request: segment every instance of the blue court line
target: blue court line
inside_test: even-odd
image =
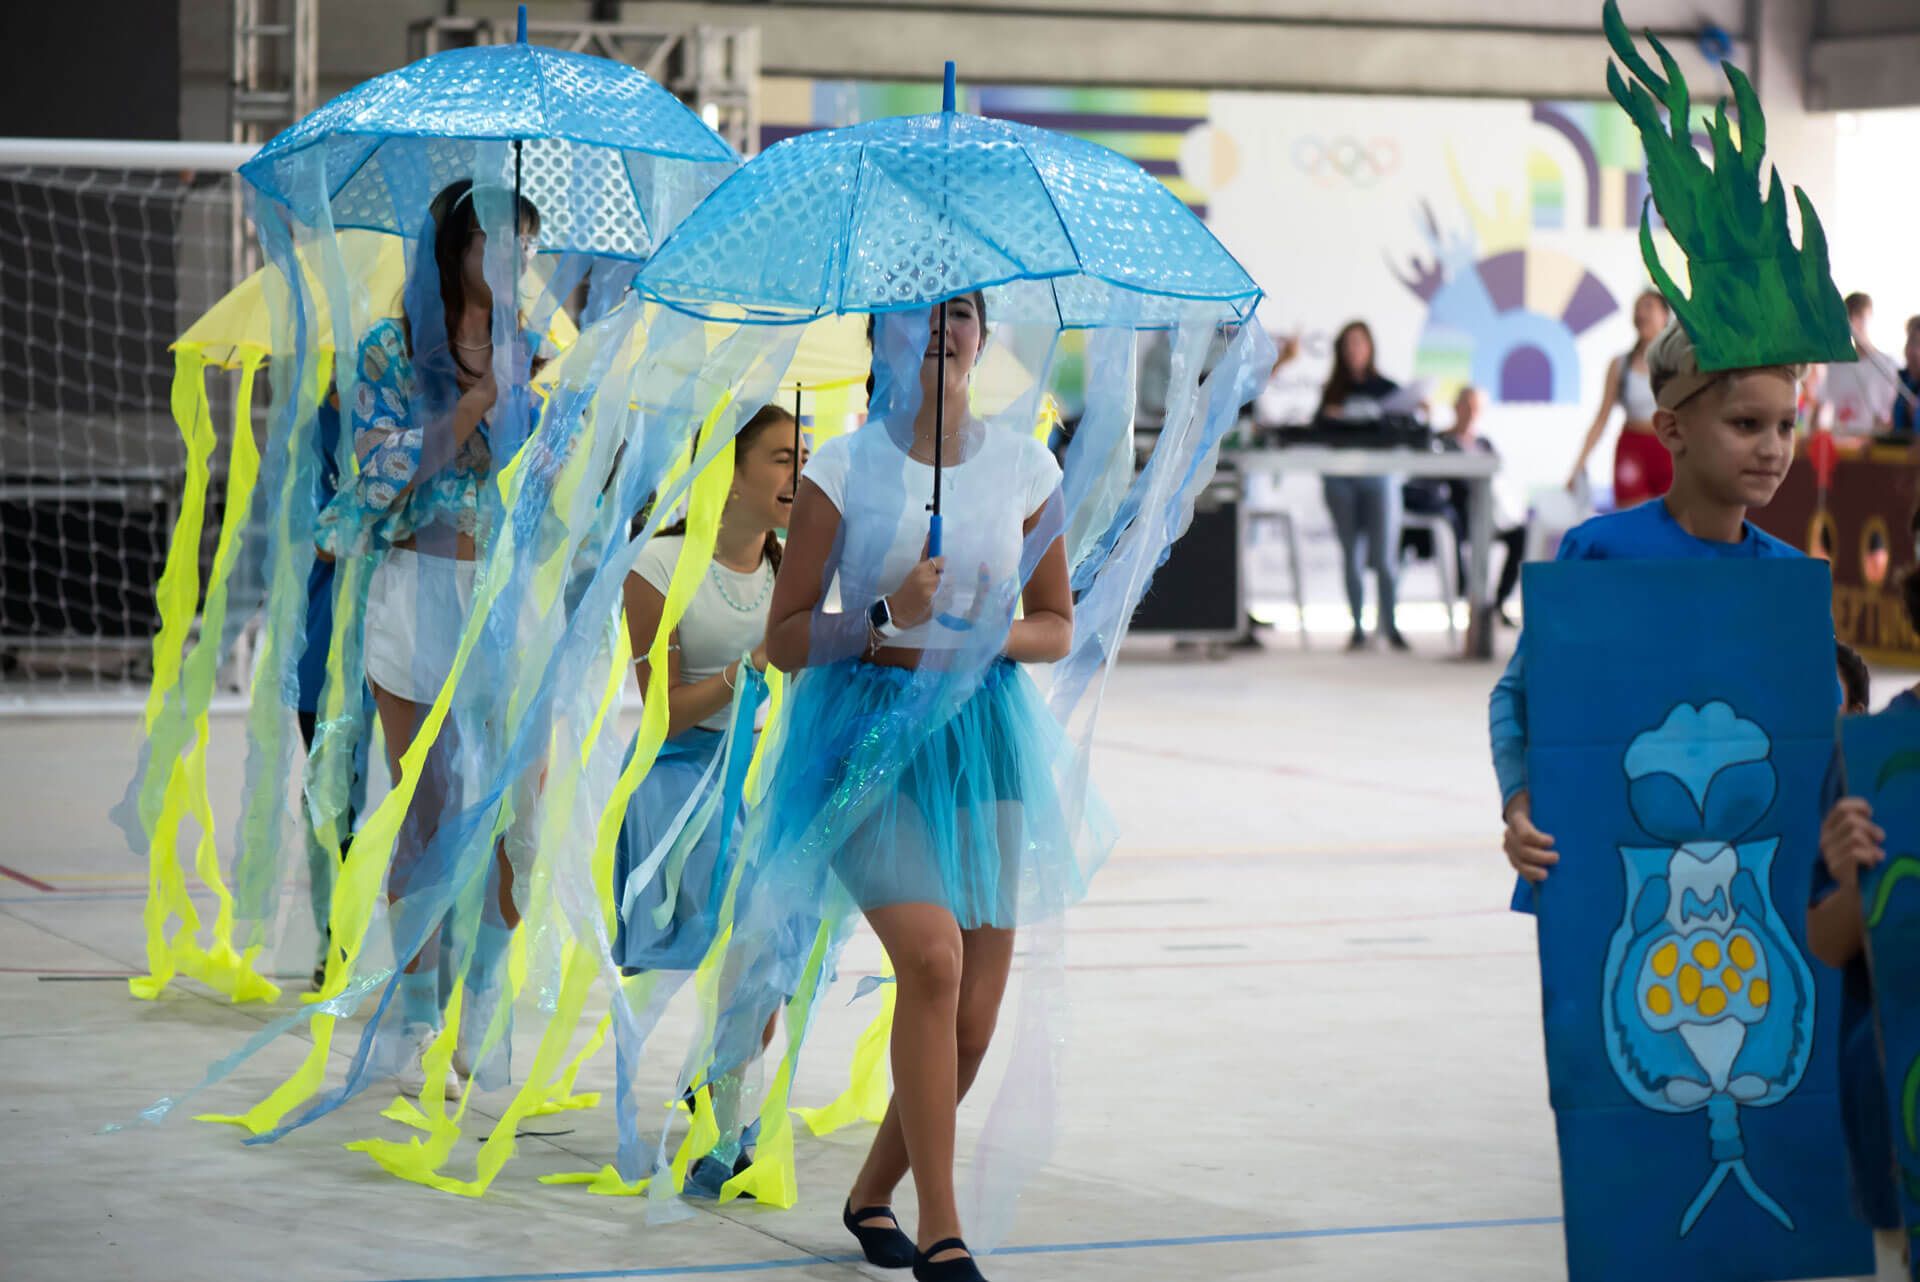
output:
[[[994,1252],[991,1258],[1104,1251],[1270,1243],[1299,1240],[1549,1226],[1562,1224],[1561,1216],[1382,1225],[1066,1243],[1006,1247]],[[612,1282],[616,1280],[748,1274],[814,1266],[825,1263],[859,1264],[864,1258],[857,1254],[801,1256],[774,1260],[571,1272],[521,1273],[384,1280],[388,1282]]]

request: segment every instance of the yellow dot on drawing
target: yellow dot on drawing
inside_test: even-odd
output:
[[[1701,977],[1697,969],[1690,964],[1681,968],[1678,981],[1679,994],[1683,1003],[1692,1007],[1698,1000],[1701,992]]]
[[[1670,940],[1654,951],[1652,958],[1652,965],[1656,974],[1663,978],[1670,977],[1676,968],[1678,953],[1677,945]]]
[[[1656,985],[1648,990],[1646,997],[1646,1005],[1654,1015],[1662,1017],[1669,1015],[1672,1009],[1672,997],[1666,986]]]
[[[1694,960],[1704,969],[1712,970],[1720,964],[1720,950],[1718,944],[1710,939],[1704,939],[1695,943],[1691,951]]]
[[[1738,969],[1729,966],[1722,972],[1721,981],[1730,993],[1739,993],[1743,982],[1741,974]]]
[[[1770,987],[1767,981],[1763,979],[1755,979],[1748,988],[1748,999],[1756,1007],[1763,1007],[1768,1003],[1770,995]]]
[[[1755,965],[1757,958],[1755,949],[1750,939],[1744,935],[1736,935],[1728,944],[1728,954],[1731,961],[1743,970],[1751,969]]]
[[[1701,993],[1698,1004],[1698,1009],[1702,1014],[1710,1017],[1719,1015],[1726,1009],[1727,999],[1725,992],[1717,986],[1708,985]]]

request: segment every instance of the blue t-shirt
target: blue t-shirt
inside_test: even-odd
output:
[[[1894,431],[1911,434],[1916,431],[1914,407],[1905,395],[1896,394],[1891,415],[1891,426]],[[1899,373],[1900,386],[1907,393],[1920,398],[1920,377],[1902,369]]]
[[[1700,539],[1679,526],[1663,499],[1655,499],[1626,510],[1592,518],[1569,532],[1560,545],[1557,560],[1651,560],[1800,557],[1802,552],[1745,521],[1740,541],[1728,543]],[[1526,785],[1526,751],[1524,658],[1526,637],[1522,633],[1509,664],[1491,693],[1489,713],[1493,760],[1503,806]]]
[[[1895,1162],[1891,1136],[1891,1118],[1880,1056],[1872,1018],[1872,981],[1864,948],[1842,968],[1842,998],[1839,1028],[1838,1061],[1842,1123],[1850,1158],[1853,1191],[1857,1210],[1874,1228],[1899,1228],[1901,1220],[1893,1174]],[[1837,747],[1821,801],[1823,816],[1845,792],[1843,761]],[[1838,888],[1822,858],[1813,864],[1810,904],[1819,904]],[[1920,696],[1907,689],[1892,699],[1888,709],[1920,711]]]

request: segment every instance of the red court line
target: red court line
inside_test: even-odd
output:
[[[0,865],[0,874],[33,888],[43,892],[56,893],[56,887],[13,869],[4,865]]]

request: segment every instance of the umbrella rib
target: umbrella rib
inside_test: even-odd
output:
[[[859,146],[852,186],[852,194],[842,228],[842,234],[838,248],[840,252],[840,279],[837,286],[834,313],[843,315],[847,289],[854,218],[860,206],[861,182],[866,171],[868,144],[863,140]]]
[[[1084,261],[1079,248],[1050,189],[1041,174],[1040,168],[1023,141],[1016,144],[1032,169],[1037,183],[1046,197],[1077,264],[1084,271]]]

